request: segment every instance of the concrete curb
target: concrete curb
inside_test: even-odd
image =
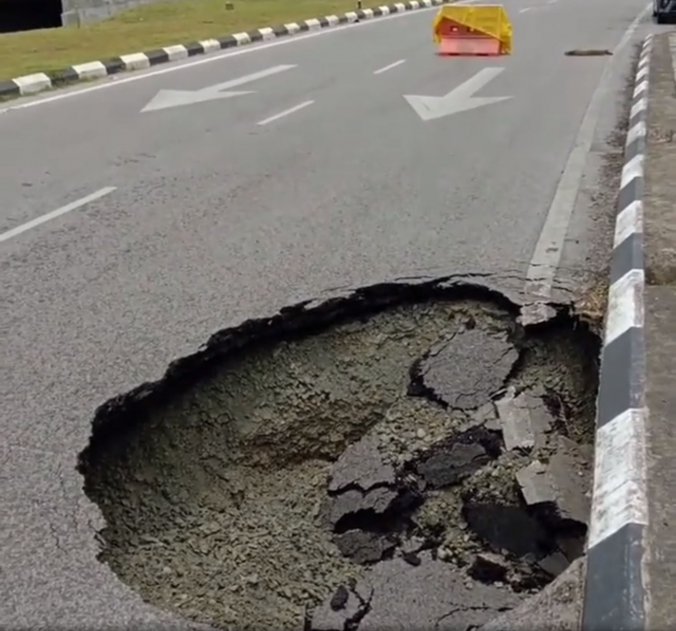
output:
[[[30,95],[50,89],[83,81],[98,79],[123,72],[145,69],[160,64],[263,41],[267,41],[294,35],[301,32],[309,32],[415,10],[451,3],[455,0],[409,0],[409,1],[349,12],[342,15],[332,15],[304,20],[298,23],[288,23],[280,26],[259,28],[251,31],[232,34],[219,38],[169,46],[145,52],[132,53],[106,60],[93,61],[68,67],[61,70],[31,74],[0,82],[0,99]]]
[[[611,263],[608,303],[598,399],[594,480],[582,627],[583,631],[641,630],[646,628],[647,608],[647,586],[643,567],[646,555],[645,539],[648,515],[646,460],[646,424],[648,411],[645,404],[646,370],[644,326],[644,289],[645,285],[643,223],[644,168],[646,147],[649,69],[652,46],[652,35],[644,40],[636,72],[618,201],[616,223]]]

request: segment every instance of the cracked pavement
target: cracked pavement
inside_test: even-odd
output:
[[[396,559],[377,564],[367,578],[373,591],[368,611],[359,623],[358,631],[409,631],[413,629],[434,629],[438,631],[453,631],[469,628],[482,622],[492,614],[512,608],[521,600],[507,589],[475,583],[470,586],[451,565],[432,559],[430,552],[424,552],[419,555],[421,562],[419,566],[412,566],[403,559]]]

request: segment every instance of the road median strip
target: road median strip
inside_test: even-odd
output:
[[[0,82],[0,99],[8,99],[31,95],[47,90],[86,81],[96,80],[120,73],[145,69],[161,64],[196,56],[290,36],[301,33],[324,29],[390,15],[447,4],[454,0],[410,0],[410,1],[347,12],[339,15],[330,15],[288,23],[278,26],[270,26],[208,39],[181,44],[175,44],[142,52],[129,53],[108,59],[92,61],[68,66],[62,69],[31,73]]]

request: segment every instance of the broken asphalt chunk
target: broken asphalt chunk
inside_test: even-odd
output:
[[[334,497],[329,497],[326,501],[325,514],[328,522],[327,526],[332,529],[337,528],[341,520],[351,515],[365,511],[370,511],[376,515],[385,513],[391,506],[398,495],[398,490],[384,487],[380,487],[364,493],[356,489],[348,490]]]
[[[553,419],[551,414],[542,398],[527,391],[515,395],[514,387],[509,387],[505,396],[496,402],[500,425],[502,430],[505,446],[508,451],[515,449],[531,449],[542,446],[546,441],[546,434],[551,430]]]
[[[585,547],[585,537],[559,536],[556,539],[556,543],[559,549],[566,557],[569,562],[571,562],[583,556]]]
[[[518,353],[505,334],[491,333],[478,327],[455,334],[450,340],[441,343],[434,348],[413,367],[412,376],[416,386],[412,386],[412,391],[421,394],[427,394],[452,408],[465,409],[474,409],[486,404],[503,385],[518,357]]]
[[[473,473],[492,459],[498,456],[500,452],[500,446],[497,434],[489,431],[481,426],[470,429],[433,447],[427,455],[422,457],[415,467],[417,471],[428,485],[434,488],[440,488],[458,483]]]
[[[481,625],[496,615],[498,611],[512,609],[521,599],[510,591],[478,583],[468,586],[466,578],[453,566],[442,561],[434,560],[429,552],[419,554],[420,564],[412,565],[400,558],[382,562],[373,568],[368,577],[373,593],[369,607],[358,627],[358,631],[407,631],[427,629],[439,631],[455,631]]]
[[[509,568],[508,562],[499,555],[492,553],[479,553],[476,557],[472,565],[469,570],[469,575],[476,580],[486,583],[501,582],[505,581]]]
[[[556,498],[556,491],[553,486],[552,481],[548,475],[548,467],[539,461],[535,461],[517,472],[516,477],[525,501],[529,505],[554,502]]]
[[[402,554],[402,559],[410,565],[417,566],[421,564],[421,560],[419,556],[415,553],[410,552]]]
[[[334,542],[344,556],[350,558],[356,563],[363,564],[374,563],[381,560],[384,554],[394,548],[395,542],[391,541],[386,535],[360,530],[349,530],[343,533],[333,535]]]
[[[505,550],[519,557],[533,555],[535,559],[540,559],[550,552],[553,547],[553,543],[543,526],[523,508],[515,506],[485,503],[469,503],[463,507],[463,516],[471,530],[475,532],[481,539],[490,544],[495,551]]]
[[[417,469],[427,483],[434,488],[440,488],[457,483],[478,469],[490,460],[485,449],[479,444],[454,444],[447,450],[441,451],[432,455],[418,464]]]
[[[524,499],[528,505],[550,504],[554,506],[559,519],[588,525],[590,510],[590,501],[585,491],[587,486],[581,482],[581,471],[587,464],[583,453],[574,442],[562,437],[558,437],[557,450],[546,464],[535,461],[519,471],[516,476]]]
[[[489,401],[474,412],[472,416],[477,425],[483,425],[487,430],[494,431],[499,431],[501,428],[498,421],[497,412],[493,402]]]
[[[540,302],[536,302],[521,306],[520,314],[517,320],[524,327],[546,322],[554,318],[557,313],[555,308],[547,303]]]
[[[395,472],[393,467],[384,461],[378,449],[378,443],[376,439],[370,436],[365,436],[356,443],[348,446],[332,467],[328,486],[329,492],[334,493],[346,488],[357,487],[363,491],[367,491],[376,486],[383,485],[392,485],[395,481]]]
[[[556,551],[551,554],[538,561],[538,565],[546,572],[554,578],[564,572],[570,564],[567,558],[560,551]]]

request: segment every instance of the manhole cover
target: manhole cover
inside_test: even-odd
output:
[[[203,353],[175,363],[163,381],[107,403],[98,414],[90,446],[81,457],[87,493],[100,507],[106,519],[102,559],[147,601],[190,618],[237,631],[335,631],[427,628],[441,630],[478,627],[540,589],[581,554],[585,536],[599,341],[581,326],[562,317],[528,331],[518,326],[514,307],[478,290],[455,290],[396,294],[387,299],[348,298],[311,311],[290,309],[270,320],[253,322],[218,334]]]

